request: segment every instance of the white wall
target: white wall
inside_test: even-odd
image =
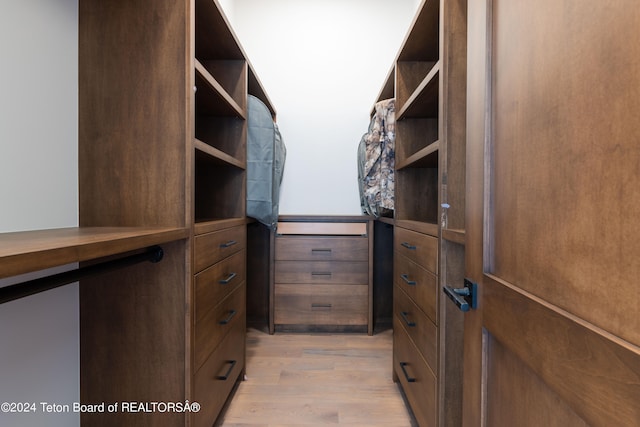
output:
[[[222,6],[233,6],[229,18],[247,54],[278,112],[278,123],[287,148],[287,155],[280,202],[280,214],[361,214],[357,180],[357,146],[369,123],[369,113],[389,71],[419,4],[415,0],[228,0]]]
[[[14,2],[4,1],[0,7],[0,119],[0,232],[72,226],[78,225],[77,156],[77,88],[78,0],[25,0]],[[67,427],[80,425],[77,414],[43,414],[40,402],[72,403],[79,401],[79,333],[77,284],[0,305],[0,402],[35,402],[38,413],[9,415],[0,411],[0,424],[4,427],[56,426]],[[0,287],[8,283],[0,280]]]

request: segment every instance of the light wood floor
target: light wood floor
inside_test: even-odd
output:
[[[397,386],[392,380],[392,331],[388,330],[371,336],[364,334],[301,334],[278,333],[271,335],[249,328],[247,344],[247,379],[240,384],[219,425],[227,427],[281,427],[335,425],[362,426],[409,427],[414,425]]]

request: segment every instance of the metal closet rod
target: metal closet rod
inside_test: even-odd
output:
[[[61,273],[32,280],[0,288],[0,305],[8,302],[76,282],[84,278],[123,268],[146,261],[154,263],[160,262],[164,255],[163,249],[157,245],[149,248],[145,252],[128,256],[113,260],[87,266]]]

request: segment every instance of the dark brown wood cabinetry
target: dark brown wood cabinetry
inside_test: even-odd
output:
[[[162,245],[164,256],[161,262],[139,264],[80,280],[80,397],[83,404],[126,402],[199,402],[201,410],[197,413],[174,411],[82,413],[81,424],[95,426],[181,425],[212,426],[235,383],[243,377],[245,366],[247,221],[245,208],[247,95],[251,93],[265,102],[275,118],[275,112],[251,65],[216,0],[106,2],[98,0],[79,1],[79,228],[3,234],[0,246],[0,278],[70,263],[91,264],[140,252],[153,245]]]
[[[310,330],[365,331],[371,334],[373,329],[373,316],[372,255],[373,251],[372,230],[373,222],[365,217],[308,217],[282,216],[279,222],[275,237],[272,298],[273,308],[271,330]]]
[[[442,286],[461,287],[464,273],[465,151],[466,63],[466,1],[423,0],[377,100],[396,97],[395,195],[393,263],[393,308],[394,345],[393,378],[400,383],[420,426],[455,426],[461,423],[462,349],[462,314],[442,293]]]

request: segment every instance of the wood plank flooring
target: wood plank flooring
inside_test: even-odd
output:
[[[240,383],[232,400],[218,425],[226,427],[274,427],[317,426],[324,425],[406,427],[415,426],[402,398],[398,387],[392,380],[392,330],[387,330],[371,336],[364,334],[329,334],[277,333],[273,335],[249,328],[247,340],[247,379]]]

